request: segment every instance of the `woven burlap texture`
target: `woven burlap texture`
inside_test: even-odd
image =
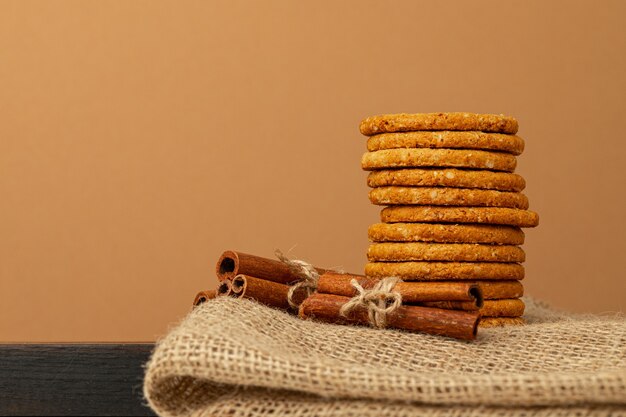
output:
[[[208,301],[193,311],[157,345],[146,370],[144,392],[150,406],[161,416],[373,416],[388,415],[411,416],[465,416],[482,415],[505,416],[626,415],[626,319],[621,315],[599,316],[573,315],[557,312],[527,297],[526,326],[481,329],[477,340],[469,342],[428,335],[365,327],[332,325],[303,320],[252,301],[224,297]]]

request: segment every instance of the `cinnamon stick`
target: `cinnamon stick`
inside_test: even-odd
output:
[[[232,291],[232,284],[231,280],[225,280],[220,282],[216,290],[218,296],[226,296],[231,295]]]
[[[231,286],[231,295],[232,295],[237,298],[241,298],[242,293],[244,289],[244,286],[246,282],[245,277],[244,275],[238,275],[233,278],[232,277]]]
[[[483,298],[479,285],[471,282],[398,282],[391,290],[401,294],[403,302],[408,303],[431,301],[435,301],[450,300],[471,302],[478,307],[482,306]],[[320,276],[317,289],[318,293],[325,293],[351,297],[357,295],[357,290],[350,284],[353,278],[365,289],[369,289],[379,282],[380,278],[372,278],[359,275],[331,272],[326,272]]]
[[[258,278],[284,284],[290,284],[300,280],[300,277],[294,271],[292,267],[278,260],[270,259],[235,251],[225,251],[218,260],[216,268],[216,273],[219,280],[229,279],[241,274],[251,276]],[[321,274],[326,270],[316,267],[315,269]]]
[[[194,308],[201,304],[207,301],[207,300],[215,298],[217,295],[217,291],[215,290],[205,290],[207,291],[202,291],[198,293],[195,297],[193,304]]]
[[[269,306],[286,310],[292,310],[288,300],[288,295],[290,287],[287,285],[274,282],[247,275],[239,274],[233,280],[233,284],[238,298],[245,298],[252,299]],[[306,291],[296,291],[293,298],[294,304],[300,304],[306,297]]]
[[[419,306],[407,306],[403,305],[394,312],[387,315],[387,321],[388,327],[411,331],[447,336],[460,339],[471,340],[475,338],[480,315],[478,313],[439,309]],[[351,299],[347,297],[331,294],[314,293],[301,303],[298,314],[302,318],[313,318],[332,323],[369,324],[368,310],[364,307],[356,307],[345,317],[340,315],[341,307]]]

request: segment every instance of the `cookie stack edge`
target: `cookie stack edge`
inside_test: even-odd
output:
[[[375,278],[396,276],[406,281],[471,281],[480,286],[484,295],[481,325],[486,327],[523,323],[524,303],[519,299],[523,294],[523,286],[525,254],[521,246],[524,242],[523,227],[538,226],[538,214],[529,210],[529,200],[522,192],[526,185],[524,178],[513,172],[526,143],[517,135],[518,123],[514,118],[502,115],[463,113],[425,113],[421,114],[394,114],[368,117],[360,123],[360,132],[368,137],[367,150],[361,161],[362,168],[370,172],[367,179],[371,203],[383,206],[379,222],[370,226],[368,233],[371,243],[367,253],[366,275]],[[428,304],[434,307],[464,310],[476,308],[472,303],[441,300]]]

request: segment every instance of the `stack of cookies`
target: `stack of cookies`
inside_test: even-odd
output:
[[[395,276],[407,281],[443,282],[474,281],[482,290],[484,300],[480,309],[483,326],[523,323],[524,303],[519,299],[523,294],[524,267],[525,254],[520,246],[524,241],[523,227],[535,227],[538,223],[538,214],[528,210],[529,204],[527,197],[521,193],[525,186],[525,178],[513,173],[516,167],[516,157],[524,150],[524,141],[516,135],[518,124],[514,118],[500,115],[461,113],[431,113],[383,115],[366,118],[360,125],[360,132],[368,137],[367,152],[362,159],[362,168],[370,172],[367,181],[371,189],[369,196],[373,204],[387,206],[381,210],[381,222],[369,227],[370,244],[365,272],[367,276],[377,278]],[[478,308],[474,302],[450,300],[437,300],[425,304],[445,308],[470,310]]]

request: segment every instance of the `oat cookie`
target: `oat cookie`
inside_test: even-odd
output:
[[[528,209],[528,199],[524,194],[491,190],[485,190],[461,188],[435,187],[401,187],[391,186],[374,188],[369,193],[370,200],[373,204],[380,205],[412,205],[459,206],[474,206],[505,207],[521,209]]]
[[[447,280],[445,279],[460,280],[519,280],[524,278],[524,267],[516,263],[490,263],[468,262],[371,262],[366,264],[365,269],[365,275],[376,278],[381,278],[394,276],[407,281]]]
[[[510,299],[523,297],[524,292],[523,285],[518,281],[477,281],[473,283],[480,287],[482,293],[483,299],[487,300],[500,299]]]
[[[477,131],[416,131],[412,132],[384,133],[372,136],[367,140],[367,148],[369,152],[386,149],[405,148],[433,148],[470,149],[489,150],[507,152],[515,155],[519,155],[523,152],[525,144],[523,139],[518,136],[496,133],[488,133]]]
[[[374,242],[415,242],[464,243],[500,244],[509,245],[520,245],[524,243],[524,232],[518,227],[494,225],[481,225],[467,224],[463,225],[422,223],[378,223],[370,226],[368,230],[368,238]]]
[[[515,170],[517,162],[516,157],[510,154],[479,150],[451,149],[436,149],[415,148],[411,149],[388,149],[365,153],[361,160],[362,170],[372,170],[392,168],[431,167],[449,167],[483,169],[488,170],[511,172]]]
[[[447,113],[387,114],[368,117],[360,123],[360,133],[369,136],[380,133],[391,132],[447,130],[456,131],[476,131],[515,134],[518,129],[518,122],[512,117],[503,115],[467,113],[462,112]]]
[[[381,212],[381,221],[386,223],[411,222],[440,223],[471,223],[501,225],[508,225],[522,227],[533,227],[537,226],[539,222],[539,218],[538,214],[532,211],[497,207],[442,207],[409,205],[396,205],[384,208]]]
[[[476,303],[472,301],[440,301],[424,302],[419,304],[426,306],[438,308],[471,311],[478,311],[482,315],[490,317],[518,317],[523,315],[525,306],[522,300],[518,299],[500,299],[498,300],[485,300],[482,307],[478,308],[476,307]]]
[[[481,317],[478,325],[483,328],[494,327],[502,327],[510,325],[523,325],[526,323],[524,319],[520,317]]]
[[[406,169],[382,170],[370,172],[367,179],[368,186],[372,188],[386,186],[405,186],[438,187],[471,188],[490,189],[502,191],[521,192],[525,187],[525,180],[521,175],[510,173],[481,170],[439,169],[425,168],[427,169]]]
[[[525,262],[525,253],[520,247],[509,245],[492,245],[465,243],[426,243],[422,242],[394,243],[374,243],[370,245],[367,254],[368,260],[372,262],[425,261],[483,262]]]

